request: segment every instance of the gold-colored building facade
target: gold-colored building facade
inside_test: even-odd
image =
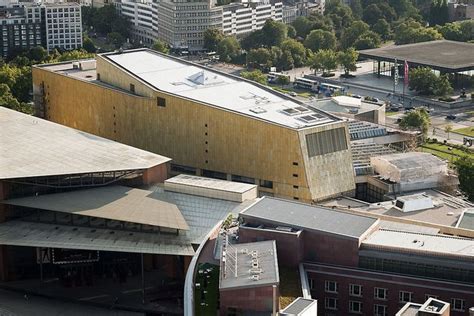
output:
[[[259,183],[259,190],[268,194],[310,202],[352,191],[355,187],[347,126],[344,121],[337,120],[332,123],[299,129],[291,128],[223,108],[203,103],[159,90],[101,56],[97,56],[97,65],[95,71],[84,71],[84,76],[73,71],[57,71],[70,66],[52,65],[33,67],[33,85],[36,103],[46,119],[68,126],[146,150],[171,157],[173,161],[171,173],[185,170],[204,176],[215,176],[229,180]],[[310,157],[308,153],[308,135],[337,129],[343,132],[342,150]],[[159,98],[164,104],[156,104]],[[134,93],[129,90],[133,85]]]

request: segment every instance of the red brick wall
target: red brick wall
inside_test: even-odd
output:
[[[321,233],[306,231],[304,233],[304,257],[306,261],[331,264],[358,267],[358,257],[359,245],[358,240]]]
[[[464,299],[466,301],[465,312],[451,311],[451,316],[469,316],[468,309],[474,305],[474,285],[468,285],[445,282],[433,280],[421,279],[353,269],[345,270],[341,268],[333,267],[319,267],[307,269],[308,279],[312,279],[313,287],[311,293],[313,298],[318,300],[318,315],[325,315],[326,311],[338,315],[349,315],[349,300],[360,301],[363,303],[363,315],[373,315],[374,311],[374,304],[385,305],[388,309],[388,315],[395,315],[404,304],[399,303],[399,291],[407,291],[413,293],[413,301],[416,303],[424,303],[426,300],[425,294],[438,295],[440,300],[450,303],[452,298]],[[338,299],[338,311],[325,310],[325,297],[333,297]],[[374,287],[384,288],[388,289],[388,300],[379,300],[374,298]],[[336,281],[338,284],[338,294],[325,293],[325,280],[330,281]],[[350,284],[355,284],[362,285],[362,297],[354,297],[350,296],[349,291]],[[308,269],[314,269],[314,272]]]
[[[164,163],[151,168],[144,171],[143,176],[143,184],[148,185],[158,183],[163,183],[167,178],[167,165],[168,164]]]
[[[262,287],[231,290],[220,290],[220,315],[227,315],[228,308],[235,308],[242,311],[273,312],[273,288],[271,285]],[[278,300],[279,296],[278,287],[277,288],[277,295],[276,299]]]
[[[295,233],[287,233],[278,231],[247,228],[245,227],[240,227],[239,232],[239,242],[246,243],[267,240],[275,240],[277,248],[278,261],[280,265],[297,267],[302,260],[304,248],[302,234],[298,235]]]

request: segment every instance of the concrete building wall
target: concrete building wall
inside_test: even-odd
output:
[[[323,233],[304,231],[304,257],[306,261],[322,263],[334,264],[357,267],[359,259],[358,251],[359,247],[359,240],[354,238],[349,238]]]
[[[229,308],[235,309],[239,311],[266,312],[272,312],[273,306],[273,285],[254,288],[247,288],[231,290],[220,290],[220,315],[224,316],[228,314]],[[279,297],[278,288],[277,288],[277,301]]]
[[[318,309],[321,315],[328,313],[336,315],[349,315],[349,301],[355,301],[362,302],[362,315],[374,315],[374,305],[379,305],[386,306],[387,310],[387,315],[394,315],[405,303],[400,301],[400,291],[404,291],[412,293],[412,302],[423,304],[429,296],[434,296],[441,300],[451,303],[454,298],[464,300],[465,304],[465,311],[460,311],[451,309],[451,316],[467,316],[469,307],[474,306],[474,286],[466,284],[459,284],[447,282],[388,274],[371,272],[361,270],[340,268],[332,266],[327,266],[307,265],[306,269],[311,287],[311,296],[318,299]],[[336,298],[338,307],[336,311],[325,308],[325,304],[326,298]],[[337,293],[330,293],[326,291],[325,284],[326,281],[337,282],[338,289]],[[362,296],[355,296],[350,294],[350,284],[358,285],[362,285]],[[377,299],[374,294],[375,288],[380,288],[387,289],[387,299]]]
[[[309,128],[299,131],[299,141],[301,145],[302,156],[304,161],[307,180],[314,200],[325,198],[338,195],[342,192],[350,191],[355,189],[354,170],[352,166],[352,157],[350,149],[350,139],[347,127],[346,122],[339,122],[333,124]],[[306,135],[314,133],[319,133],[338,128],[345,128],[345,137],[346,149],[321,155],[309,157],[306,139]],[[331,144],[334,140],[327,136],[326,141]],[[321,185],[323,180],[325,185]]]

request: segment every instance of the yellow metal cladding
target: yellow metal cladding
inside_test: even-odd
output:
[[[277,196],[300,199],[307,202],[321,199],[355,189],[350,149],[326,155],[308,158],[304,133],[341,127],[347,128],[343,121],[323,126],[299,130],[289,128],[195,101],[157,91],[99,56],[97,60],[97,73],[105,84],[83,80],[51,71],[43,67],[33,67],[33,85],[37,87],[43,83],[46,103],[46,118],[52,121],[149,151],[171,157],[176,164],[264,180],[273,181],[273,190],[261,188],[262,191],[270,192]],[[161,107],[157,105],[157,96],[166,99],[166,107]],[[129,93],[130,84],[134,85],[136,95]]]

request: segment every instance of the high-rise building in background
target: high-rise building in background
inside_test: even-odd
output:
[[[42,46],[50,51],[56,48],[62,50],[72,50],[82,47],[82,27],[81,8],[79,4],[75,2],[59,3],[28,3],[10,2],[0,7],[0,30],[1,34],[0,41],[1,56],[5,58],[16,52],[38,46]]]

